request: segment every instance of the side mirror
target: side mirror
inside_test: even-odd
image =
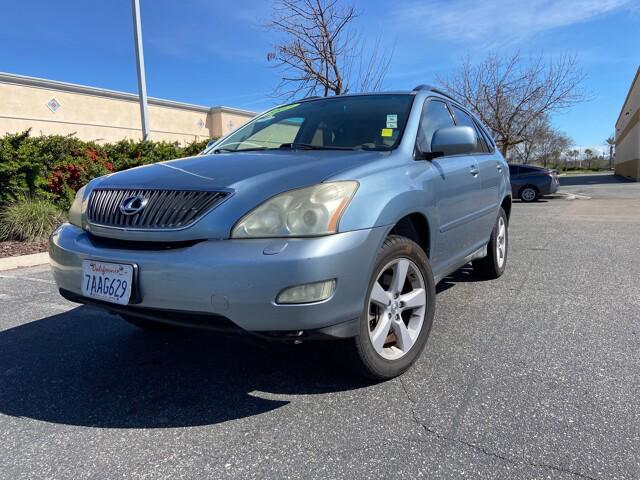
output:
[[[473,128],[466,126],[456,126],[452,127],[447,127],[436,130],[432,138],[431,147],[432,154],[440,154],[444,156],[470,153],[475,150],[477,143],[477,136],[476,132]]]

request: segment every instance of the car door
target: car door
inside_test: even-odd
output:
[[[427,163],[433,171],[424,187],[434,192],[438,222],[432,257],[432,263],[436,271],[446,270],[449,266],[458,264],[469,252],[473,240],[472,235],[473,231],[472,218],[479,195],[479,187],[477,166],[474,157],[469,155],[454,155],[434,158]],[[454,120],[448,105],[443,101],[431,98],[424,103],[417,141],[420,151],[430,152],[431,142],[434,132],[441,128],[454,126]]]
[[[472,155],[478,169],[477,181],[478,185],[478,193],[474,207],[473,218],[470,222],[472,226],[470,236],[473,240],[471,245],[477,245],[488,240],[496,220],[497,210],[500,200],[500,189],[503,173],[504,163],[493,149],[489,152],[489,148],[481,130],[472,116],[457,106],[452,104],[452,108],[457,125],[472,127],[476,132],[478,141]]]

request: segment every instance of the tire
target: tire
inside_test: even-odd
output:
[[[495,279],[501,276],[504,272],[506,267],[508,252],[508,220],[505,211],[501,208],[499,208],[497,219],[491,234],[490,240],[487,246],[487,257],[472,262],[474,273],[478,276],[485,279]]]
[[[177,328],[179,328],[172,325],[166,323],[150,320],[140,317],[124,314],[119,314],[122,319],[131,324],[145,331],[158,332],[168,331]]]
[[[526,185],[520,190],[519,195],[520,199],[524,202],[528,203],[537,201],[539,198],[539,190],[534,186],[530,185]]]
[[[362,315],[360,319],[359,331],[352,344],[355,355],[353,365],[360,374],[377,381],[390,379],[401,374],[409,368],[420,355],[426,344],[433,321],[435,309],[435,285],[429,261],[425,253],[417,244],[405,237],[391,235],[385,241],[378,253],[367,291]],[[403,283],[398,280],[402,276],[402,271],[406,272]],[[408,302],[414,305],[407,307]]]

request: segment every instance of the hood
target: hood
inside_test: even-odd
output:
[[[228,198],[208,213],[192,227],[170,235],[173,240],[183,240],[193,238],[227,238],[233,225],[245,214],[269,198],[282,192],[319,183],[343,172],[389,157],[389,152],[345,151],[298,151],[294,150],[212,154],[186,158],[139,167],[103,177],[92,184],[92,188],[165,189],[188,190],[218,190],[230,192]],[[142,233],[102,231],[101,235],[131,239],[142,237]],[[144,239],[151,240],[167,239],[167,234],[145,232]]]
[[[100,182],[101,187],[199,189],[220,189],[239,191],[244,188],[259,189],[266,186],[268,190],[284,191],[320,182],[338,173],[388,155],[386,152],[321,151],[293,151],[230,153],[224,153],[191,157],[139,167],[110,175]]]

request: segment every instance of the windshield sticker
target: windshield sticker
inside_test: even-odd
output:
[[[272,116],[277,114],[297,107],[301,104],[297,103],[296,103],[294,104],[286,105],[281,107],[275,108],[275,109],[268,112],[269,115]]]
[[[397,114],[388,114],[386,118],[387,118],[386,123],[386,127],[389,129],[393,129],[397,128]]]
[[[381,131],[381,136],[384,137],[392,137],[393,135],[393,129],[389,128],[383,128]]]

